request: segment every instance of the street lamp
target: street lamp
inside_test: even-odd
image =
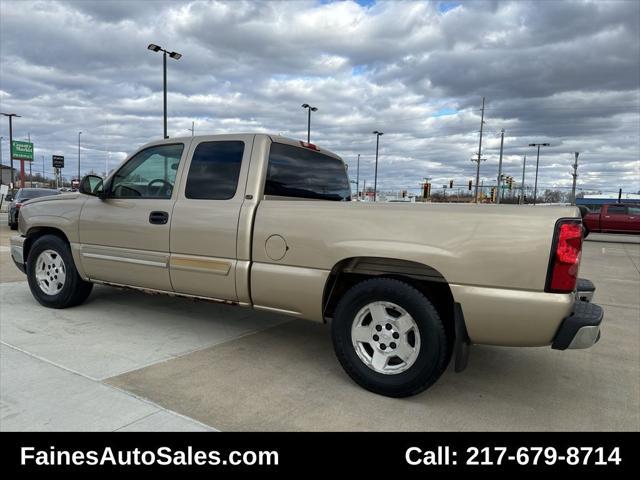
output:
[[[535,173],[534,192],[533,204],[535,205],[536,204],[537,196],[537,191],[538,171],[539,165],[540,147],[543,146],[550,146],[550,143],[530,143],[529,146],[532,147],[537,147],[537,152],[536,169]]]
[[[80,137],[82,133],[82,131],[79,131],[78,134],[78,177],[77,175],[78,181],[78,186],[81,180],[81,172],[80,153]]]
[[[0,112],[3,115],[9,118],[9,144],[10,166],[10,185],[13,194],[14,184],[13,154],[12,149],[13,142],[12,127],[12,118],[15,117],[20,118],[21,116],[14,113],[8,113]]]
[[[310,124],[311,114],[312,110],[314,112],[318,110],[318,108],[317,107],[313,107],[306,103],[301,105],[302,108],[308,109],[308,126],[307,139],[307,143],[310,143]]]
[[[360,158],[360,154],[358,154],[357,159],[356,185],[356,196],[358,201],[360,200],[359,189],[359,168]]]
[[[376,135],[376,150],[375,161],[374,184],[374,202],[377,201],[377,177],[378,163],[379,141],[379,137],[383,135],[384,133],[376,130],[376,131],[371,132]]]
[[[166,62],[167,54],[172,58],[176,60],[180,59],[182,55],[176,52],[170,52],[157,45],[153,44],[149,44],[147,48],[154,52],[163,51],[163,95],[164,117],[164,138],[168,138],[167,129],[167,64]]]

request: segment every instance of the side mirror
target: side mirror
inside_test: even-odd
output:
[[[103,191],[103,180],[101,177],[94,175],[87,175],[83,177],[79,185],[79,193],[100,197],[102,197]]]

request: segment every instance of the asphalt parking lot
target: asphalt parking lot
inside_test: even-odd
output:
[[[595,302],[606,307],[601,340],[592,349],[560,352],[545,348],[506,348],[473,346],[467,371],[457,375],[450,368],[433,388],[420,395],[400,400],[377,396],[359,388],[346,376],[334,356],[327,326],[227,306],[97,286],[86,304],[69,310],[51,310],[41,307],[31,296],[24,276],[13,266],[9,255],[6,213],[0,217],[0,429],[5,431],[64,430],[238,430],[611,430],[640,430],[640,237],[592,234],[584,247],[581,275],[594,281],[597,287]]]

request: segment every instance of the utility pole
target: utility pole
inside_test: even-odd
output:
[[[357,159],[357,176],[356,183],[357,187],[356,188],[357,198],[358,202],[360,200],[359,187],[359,168],[360,158],[360,154],[358,154]]]
[[[81,179],[80,174],[81,176],[81,172],[80,153],[80,137],[82,133],[82,131],[79,131],[78,134],[78,178],[78,186]]]
[[[32,166],[33,160],[29,162],[29,171],[30,187],[33,187],[32,168]],[[30,131],[28,134],[28,142],[31,143],[30,138]]]
[[[192,127],[189,129],[186,130],[190,130],[192,134],[192,138],[194,136],[194,132],[195,128],[194,125],[194,121],[192,121]]]
[[[500,205],[501,197],[501,191],[502,169],[503,152],[504,136],[505,131],[503,127],[501,130],[501,137],[500,150],[499,161],[497,181],[497,187],[498,191],[496,203]]]
[[[485,101],[485,97],[482,97],[482,103],[481,116],[480,129],[479,144],[477,156],[476,180],[475,189],[475,203],[478,203],[478,194],[479,192],[478,187],[480,180],[480,162],[482,161],[481,154],[482,145],[483,129],[484,121]]]
[[[571,204],[574,205],[576,204],[576,183],[578,174],[577,173],[579,152],[574,152],[575,158],[575,160],[573,166],[573,171],[572,175],[573,179],[572,187],[571,200]]]
[[[9,145],[10,167],[10,182],[11,192],[13,195],[14,185],[14,179],[13,158],[13,144],[12,121],[12,117],[22,117],[14,113],[6,113],[2,112],[1,114],[9,118]]]

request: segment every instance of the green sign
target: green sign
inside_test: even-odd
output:
[[[33,161],[33,143],[13,140],[12,145],[12,157],[15,159],[22,160]]]

